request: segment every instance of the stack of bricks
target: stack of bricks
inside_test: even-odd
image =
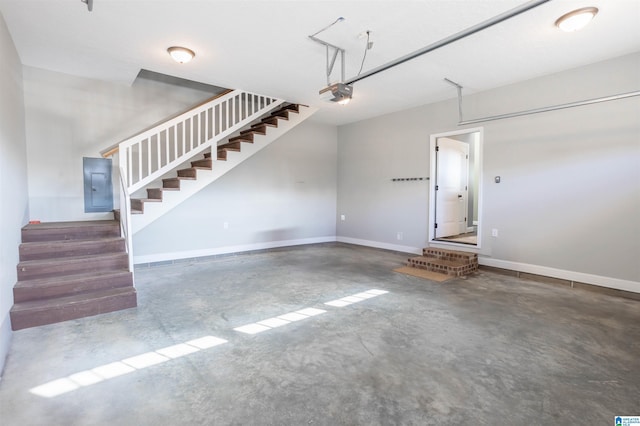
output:
[[[465,252],[435,248],[423,248],[423,256],[414,257],[408,259],[408,266],[423,269],[448,275],[458,277],[470,274],[478,270],[478,257],[476,253]]]

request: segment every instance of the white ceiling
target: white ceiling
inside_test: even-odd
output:
[[[346,78],[353,77],[358,71],[366,42],[357,35],[369,29],[375,46],[367,53],[364,71],[376,67],[522,4],[523,0],[326,1],[162,0],[94,0],[93,13],[79,0],[0,0],[0,9],[24,65],[98,79],[132,83],[141,68],[213,85],[247,90],[320,107],[315,119],[329,123],[343,124],[457,96],[455,89],[442,81],[447,77],[462,84],[468,94],[611,58],[640,50],[640,0],[554,0],[481,32],[355,84],[353,101],[347,106],[321,101],[317,92],[326,85],[324,48],[306,37],[342,16],[346,19],[318,36],[346,49]],[[590,25],[578,33],[563,33],[554,26],[555,20],[564,13],[584,6],[597,6],[601,11]],[[172,61],[165,50],[173,44],[189,47],[197,53],[192,63],[180,65]],[[331,80],[340,79],[338,63]]]

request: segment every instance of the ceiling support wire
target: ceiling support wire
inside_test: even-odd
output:
[[[361,63],[360,68],[357,75],[361,75],[365,60],[367,56],[367,51],[371,48],[373,43],[370,42],[370,30],[367,30],[366,33],[367,37],[364,51],[363,56]],[[343,79],[344,81],[344,77],[343,75]]]
[[[372,76],[420,56],[440,48],[488,28],[539,6],[551,0],[532,0],[517,7],[473,26],[440,40],[406,55],[353,77],[343,82],[349,85]]]
[[[463,86],[447,78],[444,78],[445,81],[450,84],[456,87],[458,96],[458,104],[459,122],[463,121],[462,97],[462,92]]]
[[[640,96],[640,90],[596,98],[573,102],[532,109],[473,119],[463,120],[462,103],[462,92],[463,86],[445,77],[446,82],[453,85],[457,88],[458,96],[458,103],[459,119],[458,126],[474,124],[523,116],[530,115],[564,109],[595,104],[605,102],[618,100],[638,96]]]
[[[312,40],[320,44],[325,46],[326,54],[326,67],[327,85],[331,84],[330,78],[339,52],[340,53],[341,69],[341,82],[345,81],[345,49],[341,48],[316,37],[318,34],[328,29],[337,23],[344,21],[344,17],[339,17],[332,23],[313,34],[308,36]],[[332,55],[331,55],[329,49],[334,49]]]

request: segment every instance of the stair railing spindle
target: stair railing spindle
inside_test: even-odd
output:
[[[132,174],[132,148],[128,146],[125,150],[125,162],[124,166],[126,169],[127,183],[127,188],[129,187],[133,177]]]
[[[138,163],[137,178],[136,182],[140,181],[141,180],[142,166],[142,144],[143,140],[137,144],[138,150]]]
[[[146,174],[142,177],[145,178],[151,174],[152,160],[152,137],[147,138],[147,151],[146,155],[147,163],[147,167]]]
[[[159,170],[161,167],[162,150],[161,141],[162,131],[157,134],[156,141],[156,170]]]
[[[182,122],[182,148],[181,155],[185,155],[186,153],[186,120]]]

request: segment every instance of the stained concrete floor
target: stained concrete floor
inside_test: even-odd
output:
[[[407,256],[373,249],[336,244],[323,244],[136,270],[139,308],[15,332],[0,387],[0,424],[11,425],[467,425],[612,425],[614,415],[640,415],[640,302],[482,271],[469,278],[437,283],[392,272]],[[237,332],[234,328],[308,308],[327,311],[256,334]],[[389,291],[340,308],[324,303],[373,289]]]

